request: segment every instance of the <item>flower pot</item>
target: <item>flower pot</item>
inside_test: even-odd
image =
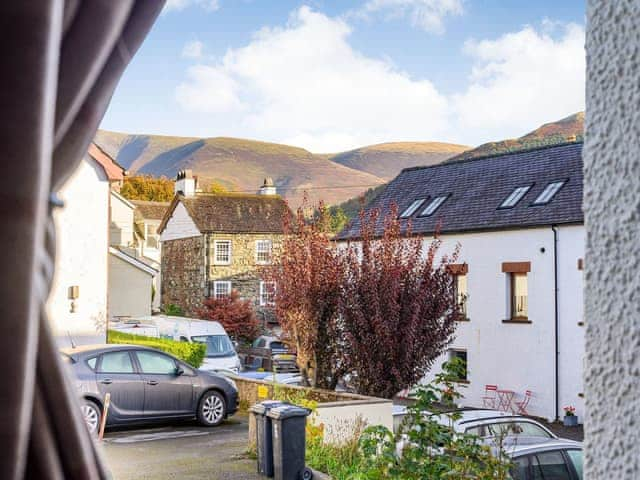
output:
[[[577,426],[578,422],[578,417],[574,415],[570,415],[572,416],[565,416],[564,419],[564,425],[569,427],[573,426]]]

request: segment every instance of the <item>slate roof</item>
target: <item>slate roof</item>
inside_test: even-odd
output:
[[[160,202],[136,200],[131,200],[131,203],[136,206],[136,217],[141,219],[160,220],[163,218],[165,213],[170,205],[170,202]]]
[[[417,234],[432,234],[440,221],[440,233],[522,228],[566,224],[583,224],[582,210],[583,180],[582,143],[578,142],[462,161],[445,163],[427,167],[416,167],[403,170],[385,189],[367,209],[379,208],[382,218],[394,202],[401,214],[415,199],[427,199],[411,217],[412,231]],[[533,202],[549,183],[560,180],[568,180],[547,205],[532,206]],[[512,208],[499,210],[500,205],[515,188],[527,185],[533,185],[523,198]],[[426,217],[419,216],[430,200],[441,195],[450,195],[432,216]],[[357,218],[336,237],[345,240],[359,237],[359,222]],[[381,224],[378,233],[382,231]]]
[[[230,233],[283,233],[283,217],[289,211],[286,203],[280,196],[262,195],[252,195],[224,193],[222,194],[197,194],[192,197],[185,197],[181,195],[176,195],[159,227],[159,232],[163,231],[177,203],[181,202],[185,207],[199,230],[203,233],[213,232]]]

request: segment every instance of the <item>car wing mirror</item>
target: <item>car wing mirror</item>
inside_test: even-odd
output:
[[[176,376],[180,376],[184,374],[185,373],[183,368],[179,366],[177,366],[175,370],[175,374]]]

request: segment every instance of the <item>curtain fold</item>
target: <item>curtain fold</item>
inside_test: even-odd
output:
[[[81,416],[77,393],[67,377],[46,319],[45,306],[53,273],[55,236],[49,205],[50,192],[56,190],[77,166],[95,133],[120,76],[149,31],[164,4],[163,0],[25,0],[0,2],[0,49],[4,74],[0,79],[0,110],[3,114],[0,136],[3,156],[0,166],[0,217],[4,234],[0,238],[0,261],[3,271],[0,281],[0,350],[3,354],[5,378],[0,394],[0,478],[75,479],[108,478],[107,473]]]

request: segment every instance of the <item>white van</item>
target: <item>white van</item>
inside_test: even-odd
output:
[[[238,375],[241,367],[240,360],[231,341],[223,327],[219,322],[195,319],[184,317],[160,315],[127,318],[126,323],[128,327],[126,333],[138,333],[136,329],[130,327],[132,321],[147,326],[152,325],[157,327],[157,336],[161,338],[168,338],[179,341],[202,343],[206,345],[206,356],[200,369],[210,371],[229,371]],[[114,325],[114,329],[121,330]]]

